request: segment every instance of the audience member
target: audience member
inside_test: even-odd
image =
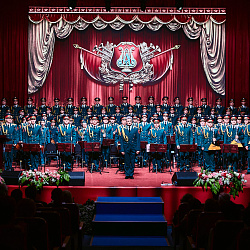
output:
[[[27,198],[22,199],[18,204],[17,209],[17,217],[34,217],[36,210],[36,202],[35,204],[34,200]]]
[[[65,203],[73,203],[73,200],[71,192],[67,190],[64,190],[62,193],[62,202]]]
[[[19,189],[14,189],[11,193],[11,197],[15,199],[16,203],[18,204],[19,201],[22,200],[23,196],[23,194],[21,190]]]
[[[60,188],[56,188],[52,190],[51,195],[52,202],[47,205],[49,206],[53,206],[57,207],[62,205],[62,190]]]
[[[212,199],[207,199],[205,202],[204,208],[204,212],[219,212],[219,204],[217,200],[210,198]]]
[[[43,205],[43,206],[47,206],[47,203],[42,201],[37,200],[36,198],[37,194],[37,190],[35,186],[28,186],[25,190],[25,194],[26,198],[32,199],[35,203],[39,203]]]

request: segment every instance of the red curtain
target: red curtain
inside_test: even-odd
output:
[[[28,95],[27,90],[27,75],[28,42],[28,21],[27,14],[28,10],[27,1],[23,0],[22,4],[18,3],[16,4],[11,1],[5,1],[1,8],[0,19],[0,37],[1,35],[0,44],[0,98],[5,97],[9,105],[13,105],[12,98],[15,97],[19,97],[21,106],[23,105]]]
[[[132,31],[129,27],[125,27],[120,31],[116,31],[110,28],[99,31],[90,26],[86,30],[82,31],[73,30],[68,38],[62,40],[56,39],[52,66],[44,85],[39,92],[33,95],[34,98],[38,104],[41,97],[47,97],[48,102],[52,104],[54,97],[59,97],[63,103],[69,96],[74,97],[75,101],[75,105],[79,104],[81,96],[85,96],[89,99],[89,104],[93,104],[93,100],[98,95],[101,99],[101,103],[106,105],[108,96],[114,96],[116,104],[121,104],[121,96],[125,95],[129,97],[129,102],[134,104],[134,97],[139,94],[142,98],[142,103],[147,103],[148,96],[153,95],[156,99],[156,103],[161,103],[161,98],[166,95],[170,98],[171,104],[175,96],[179,96],[183,104],[186,105],[186,100],[189,96],[193,96],[195,101],[199,104],[202,97],[207,97],[210,105],[215,104],[215,99],[219,96],[215,93],[207,82],[201,61],[200,54],[199,40],[191,40],[187,38],[182,29],[172,33],[168,28],[163,27],[158,31],[154,32],[146,28],[140,31]],[[129,87],[126,83],[123,91],[119,91],[119,84],[112,86],[108,86],[98,82],[94,82],[89,77],[85,71],[80,69],[79,55],[81,51],[74,49],[73,44],[77,42],[80,46],[89,50],[93,49],[94,45],[102,43],[106,44],[107,41],[117,44],[123,41],[130,41],[139,44],[145,41],[148,45],[152,43],[159,46],[163,51],[172,47],[177,44],[182,45],[178,51],[174,50],[174,61],[173,70],[168,72],[159,82],[149,85],[134,85],[133,91],[129,91]]]

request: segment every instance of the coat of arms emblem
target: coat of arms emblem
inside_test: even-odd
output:
[[[95,80],[108,84],[120,84],[120,90],[123,90],[124,83],[130,83],[130,90],[132,90],[134,84],[144,84],[156,81],[163,77],[169,68],[172,69],[173,59],[173,55],[172,51],[179,48],[180,44],[168,50],[161,52],[160,46],[151,44],[149,46],[144,42],[136,46],[133,42],[121,42],[117,45],[107,42],[105,46],[102,42],[99,46],[95,45],[92,52],[85,49],[76,44],[72,46],[81,50],[80,57],[81,68],[86,70],[87,73]],[[153,68],[155,64],[157,67]]]

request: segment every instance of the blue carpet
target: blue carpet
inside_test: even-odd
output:
[[[161,197],[98,197],[97,202],[116,202],[114,203],[121,202],[140,202],[144,203],[148,202],[153,203],[151,202],[163,203]]]
[[[120,222],[129,222],[127,221],[136,222],[136,221],[143,222],[165,222],[165,219],[162,214],[139,215],[137,214],[96,214],[94,221],[97,222],[102,222],[106,221],[106,222],[110,221],[115,222],[115,221]]]
[[[135,237],[129,236],[94,236],[92,243],[92,246],[168,246],[167,242],[165,237],[155,236],[156,237],[133,236]]]

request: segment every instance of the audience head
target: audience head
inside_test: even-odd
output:
[[[60,188],[56,188],[52,190],[51,194],[51,198],[54,204],[59,205],[62,203],[62,190]]]
[[[17,216],[20,217],[34,217],[36,210],[36,205],[34,201],[34,200],[27,198],[23,198],[25,199],[22,199],[19,203],[17,207]]]
[[[62,202],[67,203],[73,203],[73,200],[71,192],[67,190],[64,190],[62,193]]]
[[[31,199],[35,201],[36,200],[37,190],[35,186],[28,186],[25,190],[25,194],[26,198],[27,198]]]
[[[0,198],[6,197],[8,194],[8,188],[6,184],[0,184]]]
[[[19,189],[14,189],[11,193],[11,197],[15,199],[16,201],[17,204],[21,199],[22,201],[23,195],[23,194],[21,190]]]
[[[213,199],[207,199],[205,202],[204,208],[204,212],[218,212],[219,210],[219,205],[217,200]]]

